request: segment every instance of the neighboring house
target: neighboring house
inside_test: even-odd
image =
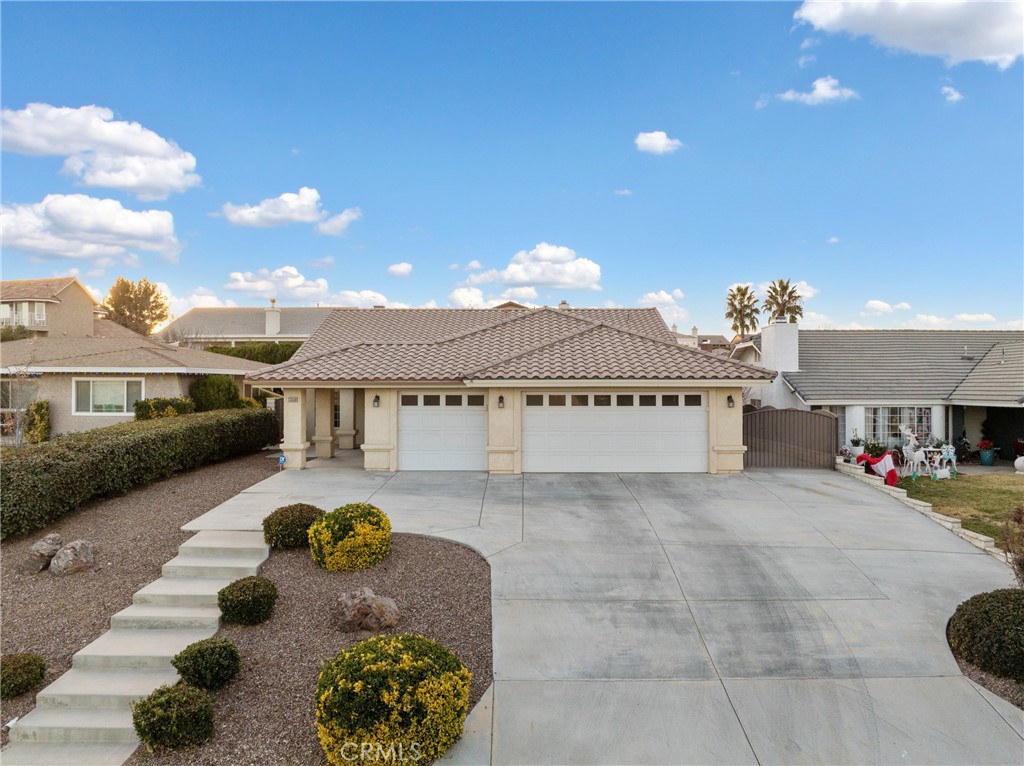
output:
[[[5,280],[0,283],[0,326],[24,326],[33,332],[34,337],[77,337],[86,334],[82,328],[92,328],[94,320],[105,316],[107,312],[99,306],[89,291],[74,277],[62,277],[45,279]]]
[[[766,325],[759,334],[736,345],[731,358],[781,372],[773,384],[745,397],[756,405],[830,410],[838,416],[841,438],[848,443],[855,428],[860,436],[894,446],[906,441],[898,428],[904,424],[921,437],[930,434],[951,441],[965,433],[973,446],[982,436],[982,423],[1005,457],[1013,457],[1013,441],[1024,436],[1024,331],[897,330],[800,330],[795,323],[778,322]]]
[[[246,342],[259,342],[306,341],[332,310],[331,308],[309,307],[278,307],[272,299],[270,307],[228,307],[194,308],[172,322],[155,336],[158,340],[196,348],[206,348],[212,345],[233,345]]]
[[[0,282],[0,300],[6,305],[10,296],[40,295],[49,290],[54,298],[35,298],[32,302],[45,303],[45,326],[31,339],[0,343],[0,410],[22,410],[31,400],[48,399],[51,411],[51,434],[78,431],[132,420],[137,399],[188,395],[189,385],[200,375],[225,374],[233,377],[240,386],[245,373],[263,368],[264,364],[156,342],[98,316],[101,309],[86,289],[73,276],[60,280],[11,280]]]
[[[283,389],[286,468],[303,468],[308,444],[307,398],[312,398],[315,416],[312,440],[319,458],[333,455],[334,447],[362,449],[367,470],[486,470],[498,473],[555,472],[726,472],[743,470],[742,389],[769,384],[772,372],[678,344],[656,309],[541,308],[533,309],[334,309],[290,361],[247,376],[248,384]]]
[[[677,325],[673,324],[671,330],[677,342],[681,345],[697,348],[707,351],[722,349],[723,350],[730,350],[731,346],[730,342],[725,336],[718,334],[699,334],[697,326],[691,326],[691,334],[679,333]]]

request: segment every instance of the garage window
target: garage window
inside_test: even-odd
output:
[[[572,395],[571,400],[572,406],[589,406],[589,395]]]
[[[445,406],[454,406],[461,407],[463,399],[462,395],[445,395]]]
[[[536,407],[543,406],[544,399],[543,395],[535,394],[528,394],[526,397],[526,405],[532,407]]]
[[[688,407],[695,406],[701,406],[702,402],[702,398],[700,394],[689,394],[684,396],[684,405]]]
[[[484,406],[485,400],[485,396],[481,394],[477,395],[467,395],[467,402],[468,406]]]
[[[653,406],[657,405],[657,395],[645,395],[641,394],[638,398],[639,398],[639,405],[642,407]]]
[[[548,406],[565,406],[566,402],[566,398],[565,395],[549,395],[548,402]]]
[[[423,395],[423,406],[440,406],[440,395]]]
[[[616,405],[619,407],[628,407],[634,405],[634,396],[629,394],[620,394],[616,396]]]
[[[662,395],[662,406],[669,407],[675,407],[679,406],[679,395]]]
[[[402,406],[418,406],[418,395],[402,394],[400,402]]]
[[[594,407],[607,407],[611,406],[611,395],[599,394],[594,395]]]

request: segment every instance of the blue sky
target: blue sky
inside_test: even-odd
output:
[[[176,315],[195,305],[335,305],[482,306],[512,298],[532,305],[658,305],[669,323],[725,333],[724,302],[730,285],[790,278],[805,292],[806,327],[1021,328],[1024,311],[1024,3],[345,4],[31,3],[2,3],[3,278],[74,274],[103,294],[118,275],[164,284]]]

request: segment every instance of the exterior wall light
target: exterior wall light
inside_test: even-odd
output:
[[[727,399],[727,404],[728,408],[734,408],[735,406],[735,401],[733,396],[728,394]]]
[[[503,395],[499,395],[498,400],[498,408],[504,408],[505,404],[505,400]]]
[[[379,395],[375,395],[372,401],[372,406],[375,408],[379,408],[380,404],[380,397]]]

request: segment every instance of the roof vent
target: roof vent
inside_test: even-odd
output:
[[[565,299],[561,300],[557,307],[559,309],[568,309],[572,307],[570,305]]]
[[[974,357],[968,354],[968,350],[966,345],[964,345],[963,353],[961,358],[963,359],[961,360],[974,360]]]
[[[373,308],[376,309],[383,309],[386,307],[383,305],[374,305]]]

